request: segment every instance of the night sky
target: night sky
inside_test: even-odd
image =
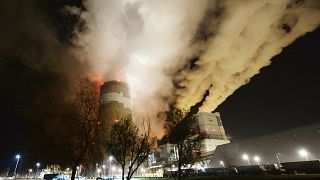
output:
[[[50,115],[44,116],[36,116],[32,113],[44,114],[48,111],[43,112],[43,106],[50,108],[54,107],[52,97],[54,93],[59,94],[66,85],[65,78],[68,74],[63,74],[51,67],[71,68],[69,74],[78,74],[84,68],[73,59],[64,64],[67,59],[62,59],[60,49],[69,48],[68,39],[73,22],[72,17],[63,19],[58,10],[63,4],[60,0],[52,3],[37,4],[37,9],[47,13],[47,17],[43,18],[35,12],[28,14],[28,7],[34,7],[26,2],[23,9],[14,3],[6,3],[0,5],[0,21],[2,25],[1,30],[0,60],[0,172],[9,165],[12,169],[15,162],[14,155],[19,152],[23,155],[22,163],[33,164],[38,160],[44,162],[54,162],[54,155],[48,157],[48,153],[54,152],[59,155],[58,150],[52,145],[50,137],[46,132],[46,119],[50,119]],[[320,63],[320,29],[301,37],[272,59],[272,64],[262,69],[261,73],[252,78],[248,84],[243,86],[218,107],[216,111],[221,112],[222,120],[227,134],[231,136],[233,140],[243,140],[292,128],[319,122],[320,113],[319,109],[320,95],[319,71]],[[47,43],[47,38],[42,38],[48,35],[38,21],[44,22],[51,21],[49,27],[55,29],[59,39],[59,43]],[[38,58],[43,59],[41,69],[29,66]],[[69,5],[80,5],[78,1],[69,1]],[[33,56],[30,60],[26,59],[30,54]],[[12,12],[20,12],[13,16]]]

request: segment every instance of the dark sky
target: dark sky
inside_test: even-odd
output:
[[[45,131],[49,128],[47,122],[51,118],[47,110],[54,109],[53,99],[58,99],[63,96],[63,89],[68,83],[65,78],[71,74],[78,74],[83,71],[83,67],[71,56],[66,53],[70,45],[68,39],[72,35],[71,31],[75,21],[74,17],[66,17],[61,15],[61,9],[65,3],[58,0],[44,3],[43,1],[19,1],[1,2],[0,7],[1,38],[0,51],[0,171],[7,167],[13,167],[15,162],[14,155],[19,152],[23,154],[23,163],[32,164],[39,160],[43,162],[53,162],[58,150],[52,144],[50,137]],[[222,120],[227,132],[234,140],[238,140],[250,138],[312,123],[319,122],[320,113],[319,109],[320,95],[319,72],[320,62],[320,29],[300,38],[291,45],[285,48],[282,53],[273,58],[271,65],[262,69],[260,74],[256,75],[247,85],[243,86],[218,107],[217,111],[221,112]],[[80,5],[79,1],[67,1],[69,5]]]

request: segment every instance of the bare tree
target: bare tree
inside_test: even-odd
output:
[[[130,180],[133,175],[137,170],[142,163],[146,161],[150,152],[152,145],[150,139],[150,124],[148,121],[147,127],[144,125],[141,133],[139,133],[137,126],[132,123],[131,115],[114,124],[111,130],[108,135],[106,145],[107,143],[107,151],[115,157],[115,161],[121,166],[122,170],[122,179],[125,180],[125,168],[128,167],[127,180]]]
[[[71,89],[68,96],[64,99],[66,106],[61,109],[61,117],[59,122],[55,128],[56,138],[55,138],[60,148],[62,148],[66,155],[68,161],[71,163],[72,171],[71,179],[74,180],[77,172],[77,168],[80,164],[87,165],[89,164],[92,157],[96,158],[95,151],[95,130],[99,123],[97,123],[98,101],[98,88],[92,83],[87,79],[76,79],[74,85]]]
[[[202,133],[198,132],[196,129],[192,128],[196,120],[193,116],[188,115],[188,112],[182,110],[178,108],[174,108],[169,112],[167,114],[167,119],[165,125],[166,132],[169,142],[176,145],[177,151],[177,157],[178,179],[180,180],[182,177],[182,166],[191,165],[191,166],[195,163],[201,161],[203,158],[202,150],[203,148],[203,141],[206,136]]]

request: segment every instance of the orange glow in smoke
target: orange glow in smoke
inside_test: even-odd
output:
[[[89,77],[89,79],[90,81],[95,83],[96,84],[100,86],[103,85],[104,81],[104,78],[101,76],[97,75],[93,75]]]

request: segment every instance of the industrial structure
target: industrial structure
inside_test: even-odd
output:
[[[120,81],[107,81],[101,86],[100,90],[99,109],[98,118],[106,129],[107,130],[111,128],[113,124],[129,115],[131,115],[132,105],[130,97],[129,92],[128,84],[124,82]]]
[[[226,135],[221,119],[220,115],[221,114],[217,113],[200,112],[194,115],[196,122],[189,127],[195,129],[199,132],[205,133],[206,137],[203,142],[204,144],[202,151],[205,157],[203,162],[199,162],[195,168],[206,168],[217,146],[230,143],[229,139]],[[178,155],[176,145],[167,143],[161,143],[161,141],[158,141],[156,150],[150,155],[148,160],[149,162],[149,166],[150,170],[158,176],[162,176],[164,168],[168,168],[172,171],[172,166],[177,160]]]
[[[204,141],[204,148],[203,152],[207,155],[211,155],[218,145],[226,144],[230,143],[229,139],[227,137],[221,120],[220,113],[217,112],[213,113],[204,112],[200,112],[194,115],[196,119],[195,123],[196,122],[193,126],[200,132],[205,133],[207,136],[205,140]]]

